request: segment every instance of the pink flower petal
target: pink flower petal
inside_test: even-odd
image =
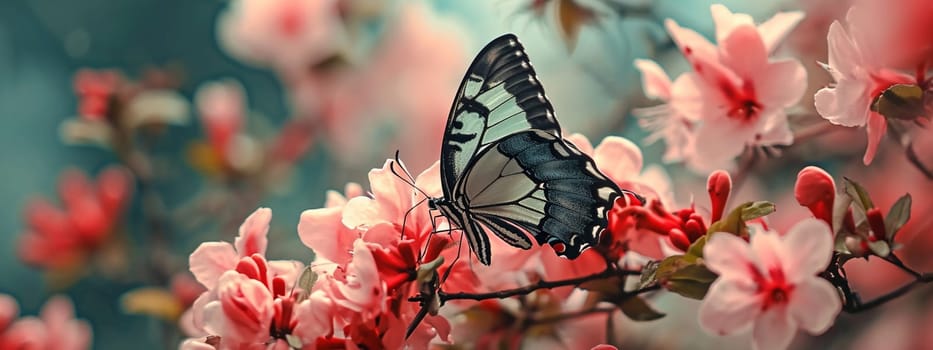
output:
[[[753,333],[753,345],[755,350],[780,350],[787,349],[796,334],[796,325],[785,308],[786,307],[776,307],[770,309],[762,314],[755,323]]]
[[[634,143],[627,139],[616,136],[610,136],[603,139],[594,151],[593,158],[601,171],[608,177],[616,182],[629,181],[635,180],[639,175],[642,169],[643,163],[643,159],[641,151]]]
[[[192,338],[184,340],[179,346],[179,350],[216,350],[216,348],[212,345],[205,343],[205,339],[199,338]]]
[[[375,261],[371,252],[364,241],[358,240],[354,241],[353,260],[348,266],[346,278],[346,282],[336,286],[346,300],[337,300],[338,303],[355,311],[372,310],[378,310],[385,297],[382,284]]]
[[[239,256],[250,256],[254,254],[264,255],[267,247],[267,236],[272,214],[271,209],[267,208],[259,208],[246,219],[239,229],[239,234],[235,241],[235,246]]]
[[[799,327],[813,334],[819,334],[825,332],[834,322],[842,307],[840,297],[835,288],[826,280],[815,277],[811,277],[796,284],[789,302],[789,311]]]
[[[784,108],[793,106],[800,100],[807,88],[807,74],[805,69],[799,61],[795,60],[783,60],[768,64],[762,71],[756,74],[755,85],[756,93],[759,100],[764,101],[774,108]]]
[[[233,246],[225,242],[204,242],[189,257],[189,269],[198,281],[207,288],[211,289],[215,287],[219,278],[223,273],[236,267],[238,258]]]
[[[870,102],[867,97],[868,83],[851,79],[842,79],[832,88],[825,88],[821,89],[815,94],[814,99],[816,110],[823,118],[832,123],[838,125],[852,127],[865,125],[868,119],[869,113],[868,105]]]
[[[218,282],[218,300],[210,303],[205,308],[205,329],[213,334],[221,336],[225,340],[232,340],[236,342],[253,342],[260,343],[266,341],[269,337],[269,328],[274,314],[273,297],[270,291],[263,283],[245,276],[235,271],[227,271]]]
[[[0,330],[4,329],[18,316],[19,309],[17,301],[10,296],[4,294],[0,294]]]
[[[594,148],[589,140],[586,136],[579,133],[574,133],[564,138],[585,154],[592,156],[594,152]]]
[[[747,242],[733,234],[719,232],[721,233],[712,233],[704,247],[703,258],[704,256],[704,264],[712,271],[718,274],[723,278],[737,278],[748,277],[750,273],[750,266],[757,268],[760,264],[752,253]]]
[[[699,321],[701,328],[709,334],[720,335],[728,335],[743,331],[749,327],[761,311],[761,304],[756,292],[757,287],[749,279],[741,278],[728,278],[719,277],[711,286],[699,309]]]
[[[854,41],[838,21],[834,21],[830,26],[827,37],[829,48],[829,64],[836,73],[834,77],[838,74],[845,75],[850,75],[855,73],[859,68],[862,56]]]
[[[44,321],[51,339],[55,339],[56,343],[60,345],[60,349],[67,350],[81,350],[86,349],[90,346],[91,340],[91,329],[87,322],[74,319],[74,307],[71,301],[67,297],[57,296],[48,300],[40,312],[41,319]]]
[[[342,207],[305,210],[301,215],[297,230],[299,237],[303,244],[314,251],[317,257],[325,258],[342,266],[349,262],[351,257],[349,253],[352,248],[352,242],[360,236],[354,231],[346,228],[341,221]]]
[[[783,244],[784,252],[787,256],[782,257],[785,276],[791,282],[802,281],[812,277],[825,269],[831,259],[833,247],[832,232],[826,222],[813,218],[808,218],[802,220],[791,228],[783,238]]]
[[[296,306],[294,319],[298,321],[292,333],[301,339],[304,344],[313,344],[318,337],[327,336],[333,332],[334,312],[334,306],[332,300],[322,292],[316,292],[311,294],[307,300],[303,301]]]
[[[365,229],[366,227],[373,226],[379,223],[390,222],[389,218],[394,218],[394,213],[384,211],[380,201],[364,196],[360,196],[349,200],[344,208],[341,220],[342,224],[351,229],[361,228]]]
[[[755,145],[790,145],[794,142],[794,137],[793,133],[790,129],[786,114],[782,110],[772,114],[760,129],[760,133],[756,135]]]
[[[738,26],[750,26],[754,27],[754,22],[751,16],[747,14],[735,13],[731,12],[727,7],[721,4],[714,4],[710,7],[716,30],[716,38],[717,42],[722,43]]]
[[[806,15],[800,11],[793,11],[791,12],[780,12],[758,26],[758,30],[764,42],[768,52],[773,52],[793,29]]]
[[[646,97],[660,100],[667,101],[671,98],[671,88],[672,82],[668,76],[660,66],[652,60],[640,59],[636,59],[634,63],[636,67],[642,74],[642,85]]]
[[[758,76],[768,68],[768,53],[761,38],[753,25],[743,25],[735,28],[724,40],[720,41],[720,46],[721,60],[722,64],[730,68],[740,77],[753,77]]]
[[[868,144],[863,159],[863,163],[867,165],[871,164],[876,154],[877,150],[884,135],[886,133],[887,123],[884,117],[879,114],[874,112],[870,112],[867,125]]]
[[[718,61],[718,49],[704,37],[695,31],[681,27],[674,21],[668,18],[664,23],[667,30],[673,40],[683,54],[692,65]]]

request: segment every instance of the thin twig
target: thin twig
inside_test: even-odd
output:
[[[485,293],[469,293],[463,292],[449,293],[439,289],[437,294],[442,304],[447,301],[452,300],[474,300],[479,301],[489,299],[502,299],[514,296],[527,294],[540,289],[549,289],[567,286],[575,286],[587,282],[617,276],[639,275],[641,271],[609,268],[601,272],[586,276],[564,280],[554,281],[539,281],[536,283],[517,288]],[[413,297],[408,301],[421,301],[421,297]]]

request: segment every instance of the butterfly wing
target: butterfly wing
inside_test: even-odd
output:
[[[468,205],[466,212],[508,244],[527,250],[532,244],[527,235],[532,234],[539,244],[550,243],[560,255],[575,259],[586,248],[596,244],[607,224],[607,214],[621,191],[616,184],[600,173],[592,159],[558,136],[542,130],[528,130],[509,135],[497,141],[493,146],[483,149],[468,166],[462,182],[455,188],[455,196],[463,198]],[[482,240],[483,231],[464,230],[470,240]],[[476,252],[479,257],[484,252]]]
[[[544,92],[522,46],[514,35],[506,34],[494,40],[481,50],[466,73],[459,88],[450,112],[441,150],[441,180],[445,198],[452,199],[452,190],[473,158],[486,146],[503,137],[522,130],[535,129],[558,135],[560,130],[551,105],[544,96]]]

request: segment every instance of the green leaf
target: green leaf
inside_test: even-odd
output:
[[[704,298],[710,286],[719,276],[707,269],[704,265],[695,264],[690,265],[678,270],[672,274],[664,284],[667,290],[681,295],[685,297],[700,300]]]
[[[703,257],[703,250],[710,234],[708,234],[701,237],[692,243],[686,253],[686,257],[695,259]]]
[[[645,264],[641,271],[641,275],[638,287],[640,289],[647,288],[657,284],[657,276],[656,272],[660,265],[660,261],[650,261]]]
[[[296,285],[300,290],[296,301],[299,302],[305,299],[309,296],[310,292],[318,277],[316,273],[312,269],[310,265],[305,267],[299,277]]]
[[[666,315],[655,310],[641,298],[637,297],[630,297],[617,304],[621,311],[630,319],[636,321],[649,321],[658,319],[663,317]]]
[[[438,268],[444,263],[444,256],[439,256],[438,258],[432,261],[427,263],[420,266],[417,272],[417,280],[422,282],[430,280],[433,276]]]
[[[895,84],[885,90],[880,94],[875,99],[871,105],[871,110],[877,112],[887,118],[906,120],[913,120],[920,116],[924,115],[924,91],[920,86],[912,84]]]
[[[740,237],[747,237],[748,233],[746,229],[746,225],[743,219],[743,211],[747,208],[751,206],[754,202],[747,202],[735,207],[727,216],[709,226],[708,233],[721,232],[728,232]]]
[[[300,338],[296,336],[291,334],[287,334],[285,337],[289,347],[293,349],[300,349],[304,346],[303,345]]]
[[[614,276],[609,278],[593,280],[580,284],[578,288],[594,292],[602,293],[605,295],[619,295],[624,293],[624,280],[618,276]]]
[[[882,240],[878,240],[873,242],[868,240],[868,246],[872,253],[881,257],[887,257],[891,251],[890,247],[887,242]]]
[[[886,241],[892,242],[896,233],[910,218],[911,205],[912,201],[910,194],[908,193],[898,199],[890,209],[885,218],[885,229],[887,234]]]
[[[847,177],[844,177],[845,189],[846,193],[851,197],[854,202],[858,203],[860,208],[864,211],[875,207],[867,191],[863,186],[852,180]]]
[[[845,236],[838,234],[843,231],[843,223],[846,216],[849,211],[849,207],[853,200],[849,195],[837,195],[834,202],[832,224],[832,228],[835,230],[834,235],[839,236]]]
[[[758,201],[750,204],[746,207],[742,208],[741,215],[741,220],[747,221],[766,216],[776,211],[774,203],[766,201]]]

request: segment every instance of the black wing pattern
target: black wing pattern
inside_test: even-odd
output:
[[[522,46],[514,35],[506,34],[494,40],[484,47],[474,60],[461,83],[450,112],[441,150],[441,179],[444,195],[449,198],[456,183],[470,162],[482,148],[503,137],[522,130],[539,129],[560,136],[560,130],[550,103],[545,97],[544,92]]]
[[[468,219],[474,219],[508,244],[523,249],[532,247],[526,233],[531,233],[539,244],[550,243],[558,254],[572,259],[577,257],[583,250],[599,241],[600,235],[607,225],[607,215],[620,191],[616,184],[600,173],[592,159],[558,136],[541,130],[529,130],[510,135],[497,141],[494,146],[483,149],[468,166],[464,177],[455,190],[455,196],[461,196],[467,204]],[[474,235],[484,235],[471,227],[466,233],[469,240]],[[476,237],[480,242],[486,237]]]

